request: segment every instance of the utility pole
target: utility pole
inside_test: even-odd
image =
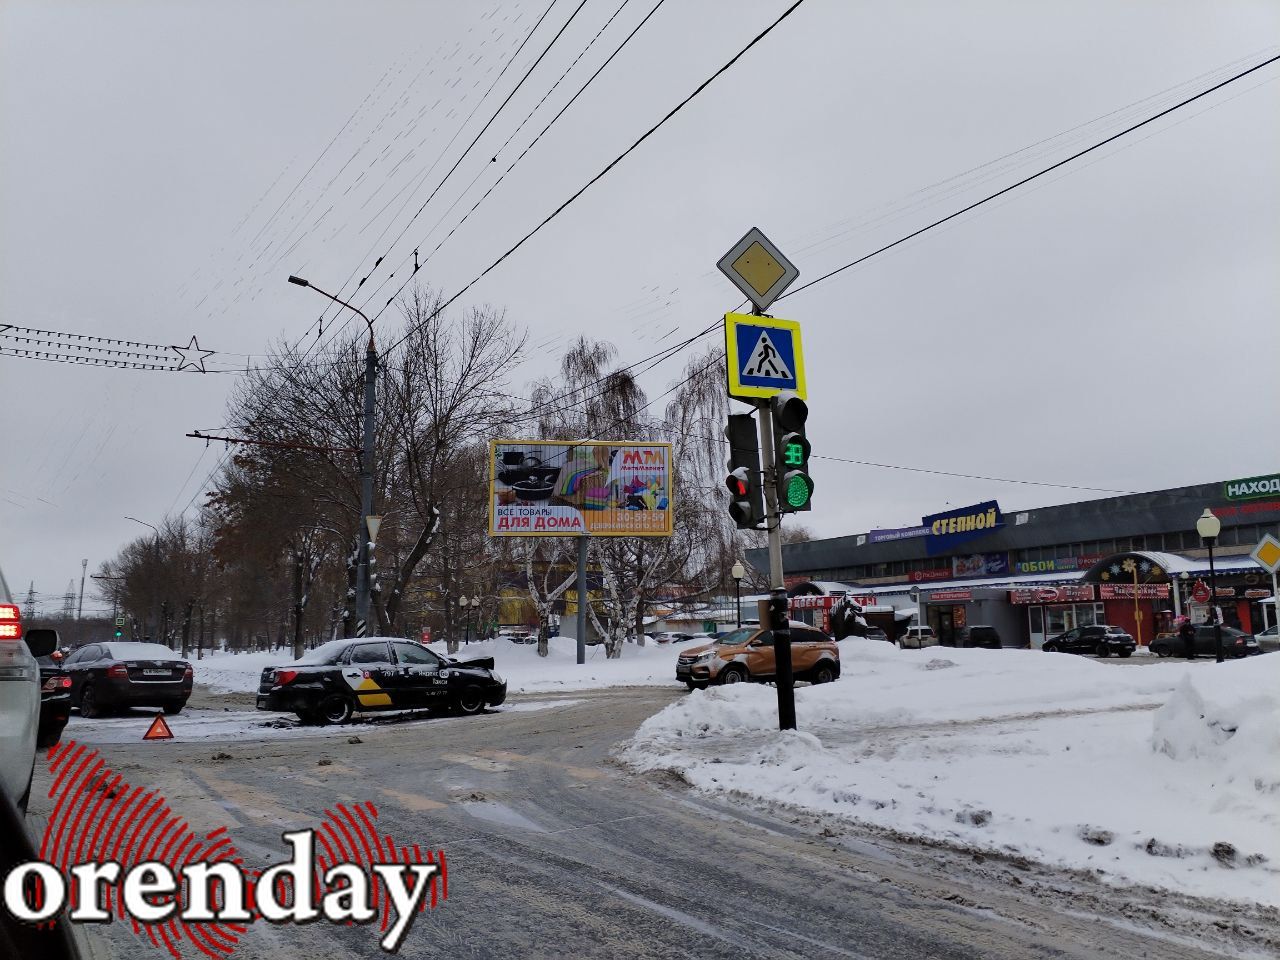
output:
[[[779,729],[796,729],[793,669],[787,594],[784,583],[781,544],[781,513],[779,509],[775,462],[771,456],[774,450],[773,419],[769,402],[765,401],[759,405],[759,422],[760,446],[764,454],[763,468],[768,538],[770,587],[769,611],[775,657],[775,670],[779,715]]]
[[[355,608],[355,636],[367,636],[371,602],[370,597],[371,580],[369,566],[371,533],[368,527],[368,518],[372,515],[374,455],[376,381],[378,358],[373,331],[373,321],[358,308],[347,302],[314,286],[308,280],[292,275],[287,278],[290,283],[312,289],[329,299],[351,310],[364,319],[368,327],[369,336],[366,353],[363,412],[363,441],[361,463],[361,513],[357,530],[358,543]]]
[[[35,619],[36,611],[36,598],[34,588],[34,582],[31,580],[23,612],[23,620],[29,623]]]
[[[82,576],[80,586],[76,620],[82,619],[82,615],[84,591],[87,569],[88,559],[82,559]]]

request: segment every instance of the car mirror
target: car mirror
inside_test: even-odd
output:
[[[57,629],[45,628],[33,628],[25,631],[24,638],[31,653],[37,657],[48,656],[54,653],[60,645],[59,635]]]

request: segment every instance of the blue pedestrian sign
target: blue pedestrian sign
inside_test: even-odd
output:
[[[760,316],[730,313],[725,316],[726,350],[729,395],[741,399],[767,399],[783,390],[792,390],[803,399],[807,399],[800,326],[797,322]]]

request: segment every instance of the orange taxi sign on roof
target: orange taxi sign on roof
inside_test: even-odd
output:
[[[173,734],[163,715],[157,714],[154,718],[143,737],[143,741],[152,740],[168,740],[174,738]]]

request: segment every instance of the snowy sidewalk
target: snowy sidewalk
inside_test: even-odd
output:
[[[1170,662],[1130,670],[1077,657],[1016,650],[898,650],[875,641],[842,641],[843,678],[832,685],[797,688],[798,732],[777,732],[774,688],[743,685],[697,692],[645,721],[623,756],[637,770],[674,770],[700,790],[782,803],[945,842],[1099,872],[1104,879],[1148,883],[1199,895],[1280,904],[1280,655],[1223,664]]]

